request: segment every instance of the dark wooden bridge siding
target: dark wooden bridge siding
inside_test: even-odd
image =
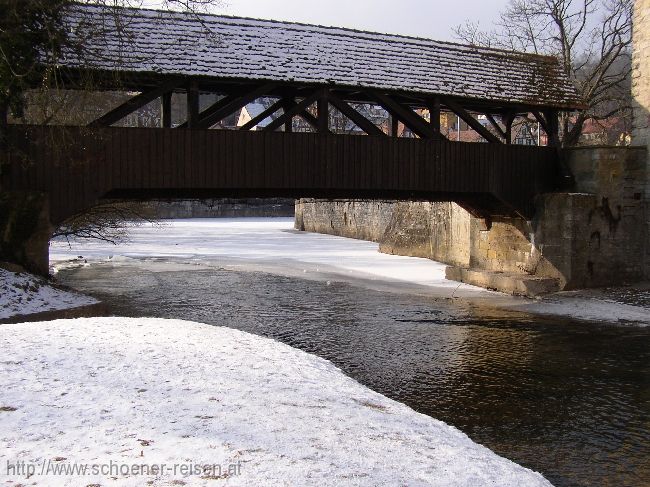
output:
[[[135,128],[103,128],[11,126],[8,139],[21,156],[12,155],[8,165],[2,168],[2,187],[6,190],[40,190],[50,194],[52,222],[57,223],[93,205],[106,196],[138,197],[219,195],[358,198],[363,197],[461,200],[475,206],[491,206],[493,200],[502,202],[528,216],[532,215],[534,195],[553,189],[557,173],[557,156],[554,148],[530,147],[367,136],[351,136],[295,133]]]

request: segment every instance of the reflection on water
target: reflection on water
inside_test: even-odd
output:
[[[556,485],[605,486],[650,486],[650,329],[609,326],[506,315],[449,300],[436,300],[421,296],[376,292],[342,283],[310,281],[257,272],[235,272],[223,269],[147,271],[145,266],[100,265],[61,272],[60,281],[104,299],[119,315],[177,318],[233,327],[279,340],[332,361],[345,372],[362,383],[421,412],[455,425],[475,440],[502,455],[543,474]]]

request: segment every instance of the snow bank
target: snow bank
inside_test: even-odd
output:
[[[4,319],[19,315],[27,315],[47,311],[61,310],[96,304],[98,301],[90,297],[56,288],[51,286],[45,280],[27,273],[16,273],[0,268],[0,319]]]
[[[456,429],[361,386],[326,361],[271,340],[230,329],[180,321],[152,319],[96,318],[1,326],[0,403],[0,480],[33,485],[144,485],[148,480],[154,485],[296,485],[523,486],[550,486],[541,475],[527,470],[475,443]],[[53,469],[77,468],[77,476],[54,475]],[[133,474],[133,470],[150,471],[162,469],[158,475]],[[93,474],[92,468],[103,469],[108,475]],[[79,472],[87,465],[87,475],[80,479]],[[28,481],[19,472],[33,473]]]

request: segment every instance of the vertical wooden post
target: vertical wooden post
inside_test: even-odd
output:
[[[293,132],[293,117],[289,117],[291,118],[288,118],[284,125],[284,132],[288,133]],[[291,103],[284,103],[283,108],[283,109],[285,113],[289,111],[292,107]]]
[[[506,119],[505,128],[505,142],[508,146],[512,144],[512,127],[514,119],[510,116],[509,115]]]
[[[172,92],[169,92],[162,95],[161,100],[161,128],[171,128],[172,123],[171,116],[171,112]]]
[[[440,136],[440,114],[441,112],[440,107],[441,105],[439,97],[435,97],[434,99],[428,101],[427,107],[430,114],[430,124],[437,134]]]
[[[508,146],[512,144],[512,127],[517,113],[511,112],[507,112],[502,119],[504,123],[505,127],[505,142]]]
[[[394,137],[399,137],[399,122],[397,118],[395,116],[391,115],[391,136]]]
[[[320,97],[317,102],[318,128],[318,133],[327,133],[329,129],[329,102],[327,98],[327,90],[323,90],[321,97]]]
[[[199,121],[199,92],[198,81],[192,80],[189,84],[187,91],[187,128],[193,128],[197,126]]]
[[[544,114],[547,122],[548,134],[548,145],[554,147],[560,147],[559,131],[559,127],[558,112],[555,110],[546,110]]]

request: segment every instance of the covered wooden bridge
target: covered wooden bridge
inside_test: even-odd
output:
[[[394,198],[456,201],[478,214],[514,213],[531,218],[535,195],[559,188],[563,174],[558,154],[558,113],[582,108],[579,99],[555,58],[353,30],[241,18],[77,5],[66,16],[68,30],[84,49],[68,49],[60,61],[60,75],[66,90],[107,90],[133,92],[133,97],[83,126],[9,125],[10,160],[0,176],[3,189],[44,191],[50,195],[51,221],[57,224],[106,198],[130,198],[228,196],[269,196],[343,198]],[[513,122],[523,115],[538,122],[548,137],[548,147],[511,145]],[[480,135],[485,144],[449,141],[441,127],[441,114],[454,113]],[[154,103],[159,109],[158,127],[123,127],[124,117]],[[265,108],[242,124],[224,129],[224,121],[256,101]],[[355,128],[354,135],[338,133],[331,123],[333,113],[347,118]],[[384,120],[370,115],[378,110],[388,115]],[[183,95],[182,111],[172,103]]]

